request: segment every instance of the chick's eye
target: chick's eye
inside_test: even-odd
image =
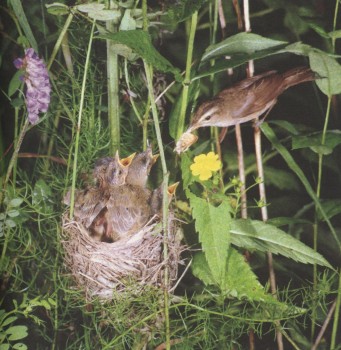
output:
[[[211,115],[207,115],[209,116],[206,116],[204,120],[207,121],[209,121],[211,119]]]

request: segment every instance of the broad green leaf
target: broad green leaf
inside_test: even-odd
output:
[[[340,144],[341,144],[341,130],[328,130],[325,135],[325,142],[322,146],[321,142],[322,138],[322,133],[320,132],[310,134],[301,136],[294,136],[292,139],[292,149],[309,148],[316,153],[320,154],[327,155],[332,153],[334,148]]]
[[[8,340],[13,341],[22,339],[28,336],[28,329],[26,326],[20,325],[16,325],[18,326],[13,326],[4,331],[6,332],[5,333],[9,335],[8,338]]]
[[[10,344],[0,344],[0,350],[9,350],[10,348]]]
[[[65,15],[70,13],[70,10],[68,6],[64,4],[60,3],[54,3],[50,4],[46,4],[45,7],[47,8],[47,12],[53,15],[59,16],[60,15]]]
[[[8,227],[12,228],[16,227],[16,223],[12,220],[10,219],[6,219],[5,221],[5,225]]]
[[[304,263],[317,264],[331,268],[332,268],[326,259],[321,255],[295,238],[274,226],[270,224],[255,220],[238,219],[231,222],[230,230],[231,236],[231,243],[246,249],[254,249],[262,251],[268,251],[274,254],[280,254],[299,262]]]
[[[14,75],[10,81],[8,89],[8,96],[11,97],[20,87],[22,83],[22,82],[20,79],[20,77],[25,73],[21,70],[18,70]]]
[[[338,245],[339,249],[341,249],[341,243],[337,235],[335,230],[330,221],[326,215],[322,206],[319,199],[311,186],[308,180],[301,169],[295,161],[289,151],[280,143],[272,129],[269,127],[268,123],[264,122],[259,126],[266,137],[271,143],[272,145],[279,153],[286,162],[289,167],[296,175],[304,186],[306,190],[309,195],[313,200],[316,206],[320,211],[328,226],[334,238]]]
[[[19,318],[15,316],[9,316],[11,317],[7,317],[2,323],[1,326],[4,327],[14,322]]]
[[[211,45],[206,49],[202,59],[204,61],[219,57],[226,56],[233,56],[237,54],[245,54],[250,55],[262,50],[283,46],[286,42],[269,39],[256,34],[243,32],[232,36],[224,40],[217,44]]]
[[[182,80],[179,69],[175,68],[171,63],[158,52],[152,44],[149,34],[141,30],[131,30],[127,31],[123,31],[115,33],[110,33],[98,36],[98,38],[102,39],[111,40],[115,43],[126,45],[142,58],[148,63],[152,65],[154,68],[163,72],[168,72],[173,73],[178,81]]]
[[[188,152],[182,154],[181,157],[181,167],[182,179],[182,183],[183,189],[187,189],[189,185],[195,181],[195,177],[192,174],[190,169],[190,165],[191,165],[193,161],[190,155],[191,155],[191,152],[190,151],[186,151]]]
[[[30,26],[26,16],[20,0],[9,0],[10,3],[23,31],[24,31],[25,35],[29,41],[31,47],[38,53],[38,46]]]
[[[274,186],[281,190],[288,190],[299,191],[300,189],[299,183],[296,178],[293,174],[287,171],[269,166],[264,166],[264,172],[265,182]]]
[[[217,208],[205,200],[196,196],[187,189],[186,194],[189,199],[192,210],[192,214],[195,221],[195,226],[196,230],[199,234],[199,238],[209,266],[213,276],[219,285],[220,284],[225,274],[225,266],[228,250],[230,243],[230,239],[229,235],[231,218],[230,211],[231,211],[230,206],[227,202],[222,202]]]
[[[312,222],[308,220],[295,218],[293,217],[276,217],[268,220],[267,223],[275,226],[278,227],[295,224],[307,224],[312,225]]]
[[[243,53],[239,53],[234,55],[228,59],[217,59],[212,67],[210,63],[207,68],[201,64],[199,72],[192,80],[193,81],[203,77],[218,73],[219,72],[224,71],[229,68],[235,68],[241,65],[246,63],[250,60],[255,60],[270,56],[278,53],[283,46],[284,45],[280,45],[282,46],[270,49],[261,50],[254,53],[249,54]],[[204,63],[209,63],[205,61]]]
[[[264,302],[276,305],[286,309],[286,305],[277,301],[270,295],[266,293],[263,287],[259,282],[257,277],[253,272],[243,256],[230,246],[228,253],[227,260],[225,261],[226,265],[226,272],[221,285],[218,284],[211,272],[203,253],[199,253],[195,254],[192,265],[191,266],[193,274],[202,281],[205,285],[209,286],[209,285],[218,287],[224,296],[245,300],[257,302]]]
[[[25,344],[21,343],[17,343],[13,345],[13,349],[16,350],[26,350],[27,348],[27,346]]]
[[[321,203],[327,217],[329,219],[341,213],[341,199],[333,199],[329,200],[323,200],[322,203]],[[319,220],[324,220],[323,216],[321,215],[320,211],[317,211]]]
[[[316,80],[316,83],[322,92],[328,96],[341,93],[341,78],[340,80],[341,72],[341,67],[339,63],[333,58],[323,52],[317,51],[311,51],[309,54],[309,59],[312,70],[318,74],[322,78]]]
[[[20,215],[20,212],[17,210],[11,210],[7,212],[7,214],[8,216],[14,218],[12,217],[16,217]]]

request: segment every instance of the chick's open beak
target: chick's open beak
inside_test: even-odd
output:
[[[125,167],[129,167],[133,160],[136,154],[136,152],[135,152],[129,156],[125,158],[119,159],[119,162]]]

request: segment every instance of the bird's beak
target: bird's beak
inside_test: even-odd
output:
[[[152,155],[152,165],[154,165],[158,159],[159,158],[159,154],[154,154],[156,155]]]
[[[179,184],[179,182],[177,182],[173,184],[169,186],[168,185],[167,192],[170,197],[173,197]]]
[[[136,152],[135,152],[129,156],[125,158],[120,159],[119,162],[125,167],[129,167],[136,154]]]

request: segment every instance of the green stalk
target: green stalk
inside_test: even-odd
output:
[[[317,266],[318,265],[314,264],[313,269],[313,281],[314,301],[312,317],[311,330],[311,338],[313,338],[315,333],[316,313],[316,308],[317,306],[315,302],[315,296],[317,292]],[[323,154],[318,154],[318,172],[316,194],[317,198],[320,199],[321,191],[322,176],[323,166]],[[327,130],[329,122],[330,113],[331,105],[331,101],[332,97],[330,95],[328,98],[327,107],[324,125],[322,134],[321,143],[322,147],[325,143]],[[319,224],[317,217],[317,213],[315,216],[315,222],[313,226],[313,249],[317,252],[317,245]],[[336,0],[334,15],[333,30],[337,29],[336,28],[337,17],[338,11],[339,1]],[[333,54],[335,51],[335,39],[333,36],[332,42]],[[318,208],[315,205],[315,214]],[[338,249],[341,249],[340,244]]]
[[[52,52],[49,60],[47,64],[47,69],[50,70],[50,68],[57,54],[62,43],[64,37],[73,19],[73,13],[70,13],[67,19],[57,40]]]
[[[115,47],[115,43],[110,40],[106,40],[107,48],[107,67],[108,89],[108,115],[110,138],[110,152],[113,156],[120,147],[120,116],[119,93],[119,77],[118,56]],[[108,31],[113,33],[117,31],[117,28],[114,21],[107,21],[106,28]],[[110,8],[114,6],[114,1],[110,0]]]
[[[184,128],[187,105],[189,86],[191,82],[191,69],[193,53],[194,43],[195,34],[198,21],[198,13],[197,11],[193,13],[191,21],[191,25],[188,42],[185,77],[183,84],[182,98],[177,133],[177,139],[179,139],[183,132]]]
[[[73,167],[72,182],[70,206],[70,218],[74,217],[73,216],[74,206],[75,191],[77,171],[78,152],[79,148],[79,143],[81,126],[83,109],[85,96],[86,83],[89,66],[91,49],[92,45],[94,30],[96,22],[94,20],[92,27],[88,46],[86,59],[85,63],[83,79],[81,92],[81,96],[79,110],[77,126],[76,130],[75,149]]]
[[[336,338],[339,331],[339,320],[340,316],[341,300],[341,271],[339,271],[339,281],[337,298],[336,303],[334,318],[332,333],[331,337],[331,341],[330,350],[332,350],[336,349]]]

